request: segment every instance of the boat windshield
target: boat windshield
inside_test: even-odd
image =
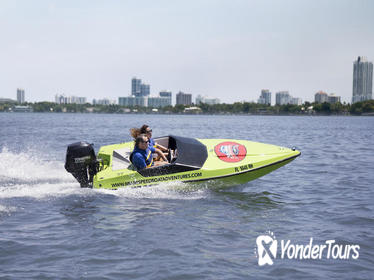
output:
[[[201,143],[201,142],[194,138],[190,138],[177,136],[170,136],[166,137],[155,138],[155,142],[156,142],[168,148],[171,152],[173,156],[172,157],[169,164],[144,169],[138,171],[141,175],[146,177],[167,174],[171,174],[181,172],[196,170],[200,169],[204,164],[208,156],[206,146]]]
[[[203,166],[207,158],[207,151],[206,146],[201,143],[201,142],[194,138],[190,138],[177,136],[169,136],[169,148],[176,151],[176,158],[173,162],[174,164],[183,165],[199,168]]]

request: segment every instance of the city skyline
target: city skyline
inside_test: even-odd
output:
[[[143,95],[134,94],[133,87],[134,77],[131,82],[131,92],[129,96],[117,96],[118,103],[115,99],[109,99],[105,97],[88,99],[91,97],[61,94],[55,94],[54,101],[34,101],[37,102],[53,102],[59,104],[83,104],[87,103],[95,105],[110,105],[114,104],[125,105],[130,105],[122,100],[129,98],[137,98],[138,100],[132,105],[138,105],[147,107],[147,102],[139,99],[153,99],[158,104],[156,100],[161,97],[170,99],[162,106],[174,105],[178,105],[178,95],[186,93],[179,91],[175,94],[176,98],[175,103],[172,98],[172,92],[167,90],[161,90],[157,95],[149,93],[149,89],[147,89],[148,93],[149,94]],[[257,101],[239,101],[244,102],[274,105],[283,105],[287,104],[298,105],[303,105],[305,102],[314,103],[312,102],[321,103],[325,102],[330,103],[337,103],[335,102],[354,104],[353,103],[342,101],[340,96],[333,93],[328,94],[322,90],[321,90],[314,94],[313,100],[303,100],[299,97],[294,97],[289,94],[289,91],[279,91],[275,92],[275,99],[273,103],[272,98],[272,93],[267,89],[262,89],[259,97]],[[193,102],[194,94],[190,93],[189,95],[192,103],[186,105],[199,105],[200,103],[213,104],[217,104],[221,103],[219,98],[204,96],[200,94],[195,94],[195,102]],[[29,102],[34,103],[30,101],[25,100],[25,90],[23,89],[17,88],[15,99],[9,98],[4,98],[0,96],[0,99],[20,103]],[[232,104],[238,101],[225,103],[228,104]],[[364,100],[369,100],[373,98],[368,98]],[[145,85],[149,88],[151,85]],[[354,94],[353,92],[352,99],[353,99]]]
[[[27,92],[26,101],[52,101],[54,94],[60,92],[97,99],[105,98],[112,99],[128,95],[128,80],[135,75],[152,82],[152,92],[156,93],[166,88],[176,94],[179,90],[218,98],[225,103],[240,101],[257,101],[260,91],[267,87],[273,92],[287,90],[293,96],[297,96],[305,100],[313,101],[315,92],[322,90],[335,93],[342,97],[342,102],[352,102],[352,63],[359,56],[366,56],[370,62],[374,60],[374,20],[370,12],[374,7],[373,1],[238,1],[234,3],[226,1],[153,2],[135,3],[128,2],[48,1],[2,1],[0,8],[0,30],[3,36],[0,48],[0,97],[14,99],[14,89],[20,87],[25,88]],[[226,17],[228,10],[232,16]]]
[[[359,95],[357,92],[357,85],[358,75],[357,66],[361,58],[363,63],[370,66],[364,75],[365,81],[364,83],[367,88],[365,88],[368,97],[359,101],[369,100],[372,99],[372,92],[373,66],[372,62],[367,60],[367,58],[359,56],[357,60],[354,61],[353,80],[353,84],[352,101],[354,100],[354,95]],[[151,95],[150,88],[150,84],[144,84],[141,79],[134,77],[131,80],[131,87],[129,96],[140,97],[146,97],[157,98],[163,94],[161,93],[172,93],[171,91],[163,90],[159,91],[159,96]],[[240,102],[249,102],[273,105],[277,105],[277,102],[273,103],[271,97],[272,93],[267,89],[261,89],[261,93],[257,101],[253,100],[243,100]],[[98,97],[92,98],[92,102],[87,101],[88,103],[105,105],[112,104],[117,104],[114,102],[105,96],[106,97]],[[28,102],[25,99],[25,90],[17,87],[16,99],[18,103]],[[64,94],[56,94],[54,99],[56,103],[61,103],[61,101],[56,101],[58,96],[61,98],[63,97],[68,98],[77,98],[73,95],[67,96]],[[290,97],[295,100],[289,104],[297,104],[302,103],[300,97],[294,98]],[[302,102],[317,102],[314,94],[314,98],[305,100]],[[276,92],[276,94],[285,92],[289,95],[289,90]],[[341,100],[341,96],[339,96],[339,102],[354,103],[356,102],[347,102]],[[196,94],[196,99],[204,97],[200,94]],[[83,96],[78,98],[84,98],[85,100],[92,97]],[[122,98],[124,96],[118,96],[117,99]],[[329,95],[335,96],[335,92]],[[219,100],[219,98],[214,97],[213,99]],[[48,101],[46,100],[37,100],[40,101]],[[361,76],[360,80],[364,80]],[[319,90],[319,92],[323,92],[323,90]],[[299,100],[295,102],[297,98]],[[200,102],[196,102],[197,105]],[[20,97],[22,101],[20,102]],[[213,102],[214,104],[218,102]]]
[[[141,79],[134,77],[131,80],[130,95],[126,97],[118,97],[118,104],[124,106],[130,106],[153,107],[158,108],[173,105],[172,96],[172,92],[165,90],[159,92],[158,96],[150,96],[150,84],[144,84]],[[372,99],[372,94],[373,64],[364,57],[360,57],[354,62],[353,75],[353,84],[352,103]],[[262,89],[261,94],[257,101],[258,104],[278,105],[284,105],[288,104],[295,105],[303,105],[302,98],[291,96],[288,91],[279,91],[275,93],[275,104],[272,101],[272,94],[269,89]],[[106,105],[117,104],[116,100],[109,100],[108,98],[98,99],[93,98],[91,102],[87,100],[87,97],[67,96],[64,94],[55,94],[55,103],[60,104],[81,104],[90,103],[94,105]],[[219,99],[205,96],[198,94],[195,98],[195,102],[192,101],[194,95],[184,93],[180,90],[176,95],[176,100],[175,105],[197,105],[204,103],[212,105],[221,103]],[[341,98],[333,93],[328,94],[320,89],[314,96],[314,103],[342,103]],[[17,102],[21,104],[25,102],[25,90],[17,87]],[[313,102],[306,99],[304,102]]]

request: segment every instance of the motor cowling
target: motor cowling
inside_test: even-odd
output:
[[[65,165],[65,169],[75,177],[80,184],[82,188],[92,187],[93,177],[98,171],[98,162],[97,162],[93,145],[86,142],[75,142],[77,143],[70,144],[67,148],[66,158]]]

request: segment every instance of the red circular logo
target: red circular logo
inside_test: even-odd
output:
[[[245,146],[235,142],[231,142],[227,141],[228,142],[223,142],[215,146],[214,150],[215,150],[216,155],[222,160],[226,162],[238,162],[244,159],[246,155],[247,152]]]

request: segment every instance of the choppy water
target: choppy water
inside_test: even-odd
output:
[[[374,279],[374,117],[294,117],[260,116],[181,116],[147,115],[31,114],[2,113],[0,117],[0,279],[249,279],[314,279],[318,278],[353,279]],[[130,140],[128,129],[148,122],[153,128],[154,136],[171,134],[204,138],[230,138],[245,139],[290,147],[295,146],[303,152],[300,158],[276,171],[244,185],[218,191],[203,187],[197,190],[181,189],[178,183],[168,184],[152,187],[112,191],[80,189],[78,184],[63,168],[66,145],[82,139],[95,143],[96,150],[102,145]],[[279,243],[283,239],[298,244],[308,244],[311,236],[316,244],[323,244],[326,240],[335,239],[338,244],[359,244],[359,259],[291,260],[276,258],[273,265],[258,266],[255,252],[257,236],[273,231]]]

